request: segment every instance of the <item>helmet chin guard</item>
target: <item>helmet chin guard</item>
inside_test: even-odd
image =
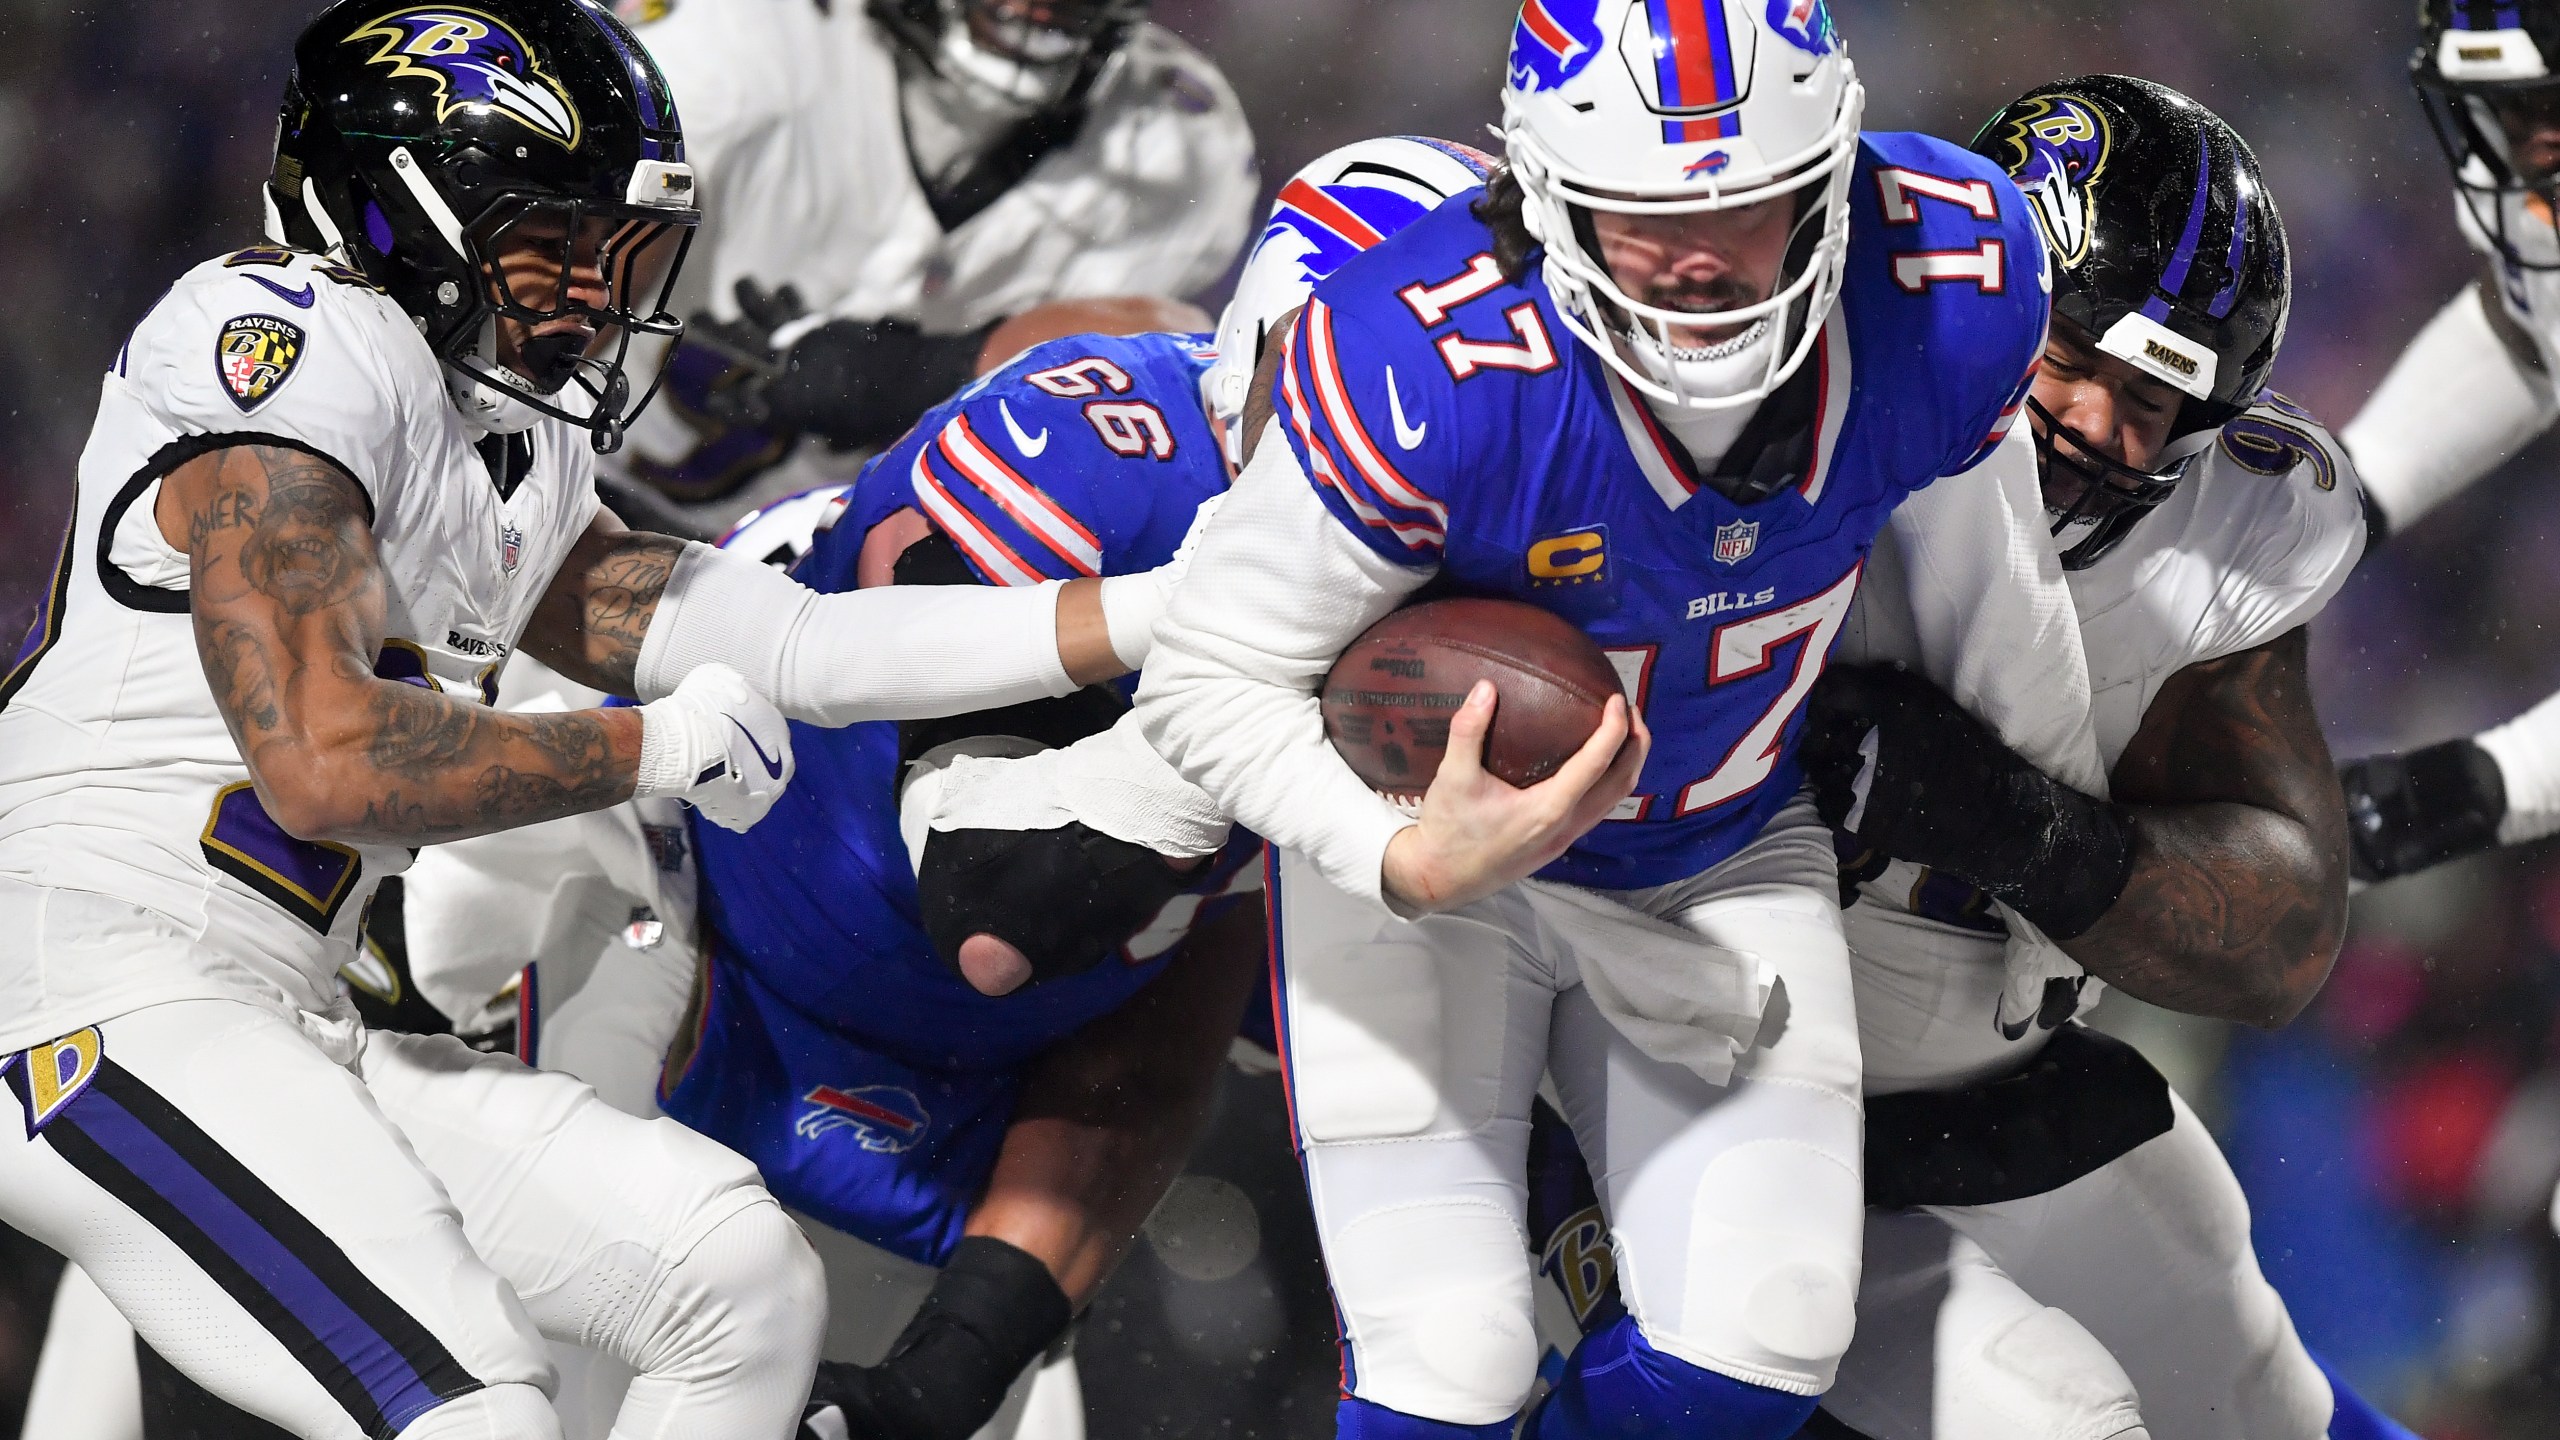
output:
[[[1631,386],[1658,404],[1701,411],[1756,404],[1781,386],[1807,359],[1841,290],[1848,240],[1848,196],[1863,109],[1863,92],[1821,0],[1527,0],[1515,31],[1501,128],[1522,194],[1522,222],[1544,251],[1543,271],[1565,325]],[[1734,210],[1789,200],[1797,209],[1784,264],[1771,293],[1754,302],[1711,311],[1676,310],[1636,299],[1621,286],[1597,251],[1591,214],[1674,215]],[[1765,319],[1780,328],[1776,341],[1730,392],[1701,390],[1677,332],[1709,329],[1743,333]]]

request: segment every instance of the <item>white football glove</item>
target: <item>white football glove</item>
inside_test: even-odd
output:
[[[1225,499],[1224,493],[1202,502],[1180,546],[1170,560],[1152,571],[1103,578],[1099,594],[1110,645],[1120,662],[1132,671],[1141,668],[1151,646],[1155,623],[1167,607],[1171,593],[1187,571],[1202,531]]]
[[[743,833],[761,819],[784,792],[795,769],[786,722],[779,710],[727,665],[705,664],[694,669],[670,694],[639,708],[644,727],[635,799],[666,795],[685,801],[721,827]]]

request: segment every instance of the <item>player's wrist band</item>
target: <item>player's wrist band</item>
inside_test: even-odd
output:
[[[1069,1301],[1042,1261],[1015,1246],[993,1237],[973,1236],[961,1240],[924,1303],[878,1367],[821,1364],[811,1402],[841,1406],[856,1435],[886,1440],[966,1440],[996,1414],[1013,1382],[1028,1365],[1064,1333],[1073,1315]]]

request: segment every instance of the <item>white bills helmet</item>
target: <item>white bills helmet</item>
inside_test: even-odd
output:
[[[1380,243],[1450,197],[1482,186],[1493,165],[1491,158],[1464,145],[1422,137],[1389,137],[1360,141],[1333,150],[1298,171],[1279,191],[1269,218],[1244,267],[1216,329],[1217,358],[1203,378],[1204,399],[1225,435],[1231,463],[1241,465],[1241,420],[1252,379],[1270,329],[1306,302],[1316,284],[1353,256]]]
[[[1567,326],[1637,390],[1665,404],[1706,410],[1756,402],[1778,388],[1808,356],[1840,289],[1848,238],[1848,199],[1864,96],[1823,0],[1526,0],[1515,28],[1504,95],[1504,139],[1523,196],[1522,223],[1544,249],[1544,273]],[[1765,301],[1715,312],[1717,326],[1737,325],[1767,359],[1750,367],[1743,384],[1705,393],[1683,377],[1674,328],[1696,329],[1699,314],[1644,304],[1620,289],[1598,254],[1588,213],[1674,214],[1739,208],[1786,196],[1798,196],[1799,217],[1778,285]]]

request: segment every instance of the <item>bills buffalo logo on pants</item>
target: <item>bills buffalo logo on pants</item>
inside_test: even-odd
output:
[[[217,337],[217,370],[225,391],[243,414],[255,411],[281,388],[298,367],[307,346],[304,329],[276,316],[250,313],[230,320]]]
[[[930,1115],[910,1090],[888,1085],[861,1086],[846,1091],[821,1084],[802,1097],[809,1108],[795,1121],[795,1131],[804,1139],[814,1141],[835,1130],[849,1130],[865,1151],[898,1155],[909,1150],[930,1126]]]
[[[432,88],[439,122],[465,106],[491,108],[566,149],[577,149],[582,136],[581,120],[562,85],[546,72],[525,40],[496,17],[460,6],[419,6],[397,11],[351,33],[345,43],[375,45],[366,62],[386,67],[393,79],[415,79]]]

